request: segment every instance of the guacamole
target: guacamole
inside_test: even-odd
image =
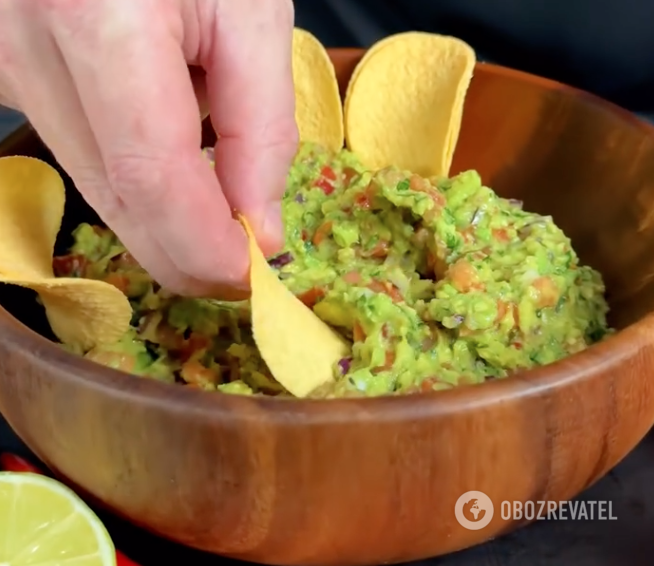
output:
[[[283,205],[286,234],[285,250],[268,261],[288,288],[321,318],[352,342],[351,353],[334,367],[335,382],[312,393],[314,397],[374,396],[446,389],[506,377],[519,370],[544,365],[580,351],[609,334],[603,280],[597,271],[580,264],[569,240],[550,217],[524,211],[520,202],[501,198],[483,184],[476,171],[467,171],[449,179],[428,179],[391,167],[375,172],[366,171],[347,149],[335,154],[311,143],[301,145],[288,179]],[[272,377],[258,353],[250,332],[248,302],[233,303],[173,296],[152,280],[108,228],[83,224],[74,231],[74,242],[68,254],[54,259],[56,275],[102,279],[124,291],[134,309],[132,328],[118,344],[78,353],[103,364],[141,376],[225,393],[289,395]]]

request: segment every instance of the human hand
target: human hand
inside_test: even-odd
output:
[[[297,148],[291,56],[293,19],[292,0],[0,0],[0,103],[23,112],[87,201],[156,280],[169,290],[186,295],[239,298],[247,292],[248,250],[244,231],[232,215],[233,208],[247,217],[265,254],[274,253],[282,246],[281,201],[288,169]],[[200,109],[195,94],[207,101],[213,125],[220,138],[215,148],[215,173],[201,153]],[[206,74],[193,84],[188,65],[202,66]]]

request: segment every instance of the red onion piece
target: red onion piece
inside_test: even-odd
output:
[[[289,252],[286,252],[279,255],[268,260],[269,266],[276,268],[280,268],[292,262],[294,259],[293,255]]]
[[[344,375],[349,371],[352,360],[352,358],[342,358],[338,363],[339,368],[341,371],[342,375]]]

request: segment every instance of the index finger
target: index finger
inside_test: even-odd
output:
[[[245,235],[232,213],[213,171],[200,151],[201,129],[198,107],[181,45],[182,27],[175,3],[125,0],[95,0],[76,3],[62,3],[49,14],[54,35],[71,72],[102,156],[111,187],[129,213],[167,253],[174,264],[183,273],[199,280],[241,286],[246,285],[249,260]],[[148,258],[137,258],[147,266]]]

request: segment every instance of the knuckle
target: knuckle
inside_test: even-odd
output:
[[[65,167],[66,170],[71,172],[71,177],[76,188],[93,209],[99,214],[103,221],[109,225],[113,224],[124,213],[122,202],[112,191],[103,173],[94,167],[86,166],[74,165],[70,167]]]
[[[134,154],[115,157],[108,160],[106,167],[108,182],[114,194],[128,206],[132,208],[149,208],[157,205],[172,195],[168,194],[169,185],[166,181],[169,177],[171,162],[169,158],[147,156]]]

